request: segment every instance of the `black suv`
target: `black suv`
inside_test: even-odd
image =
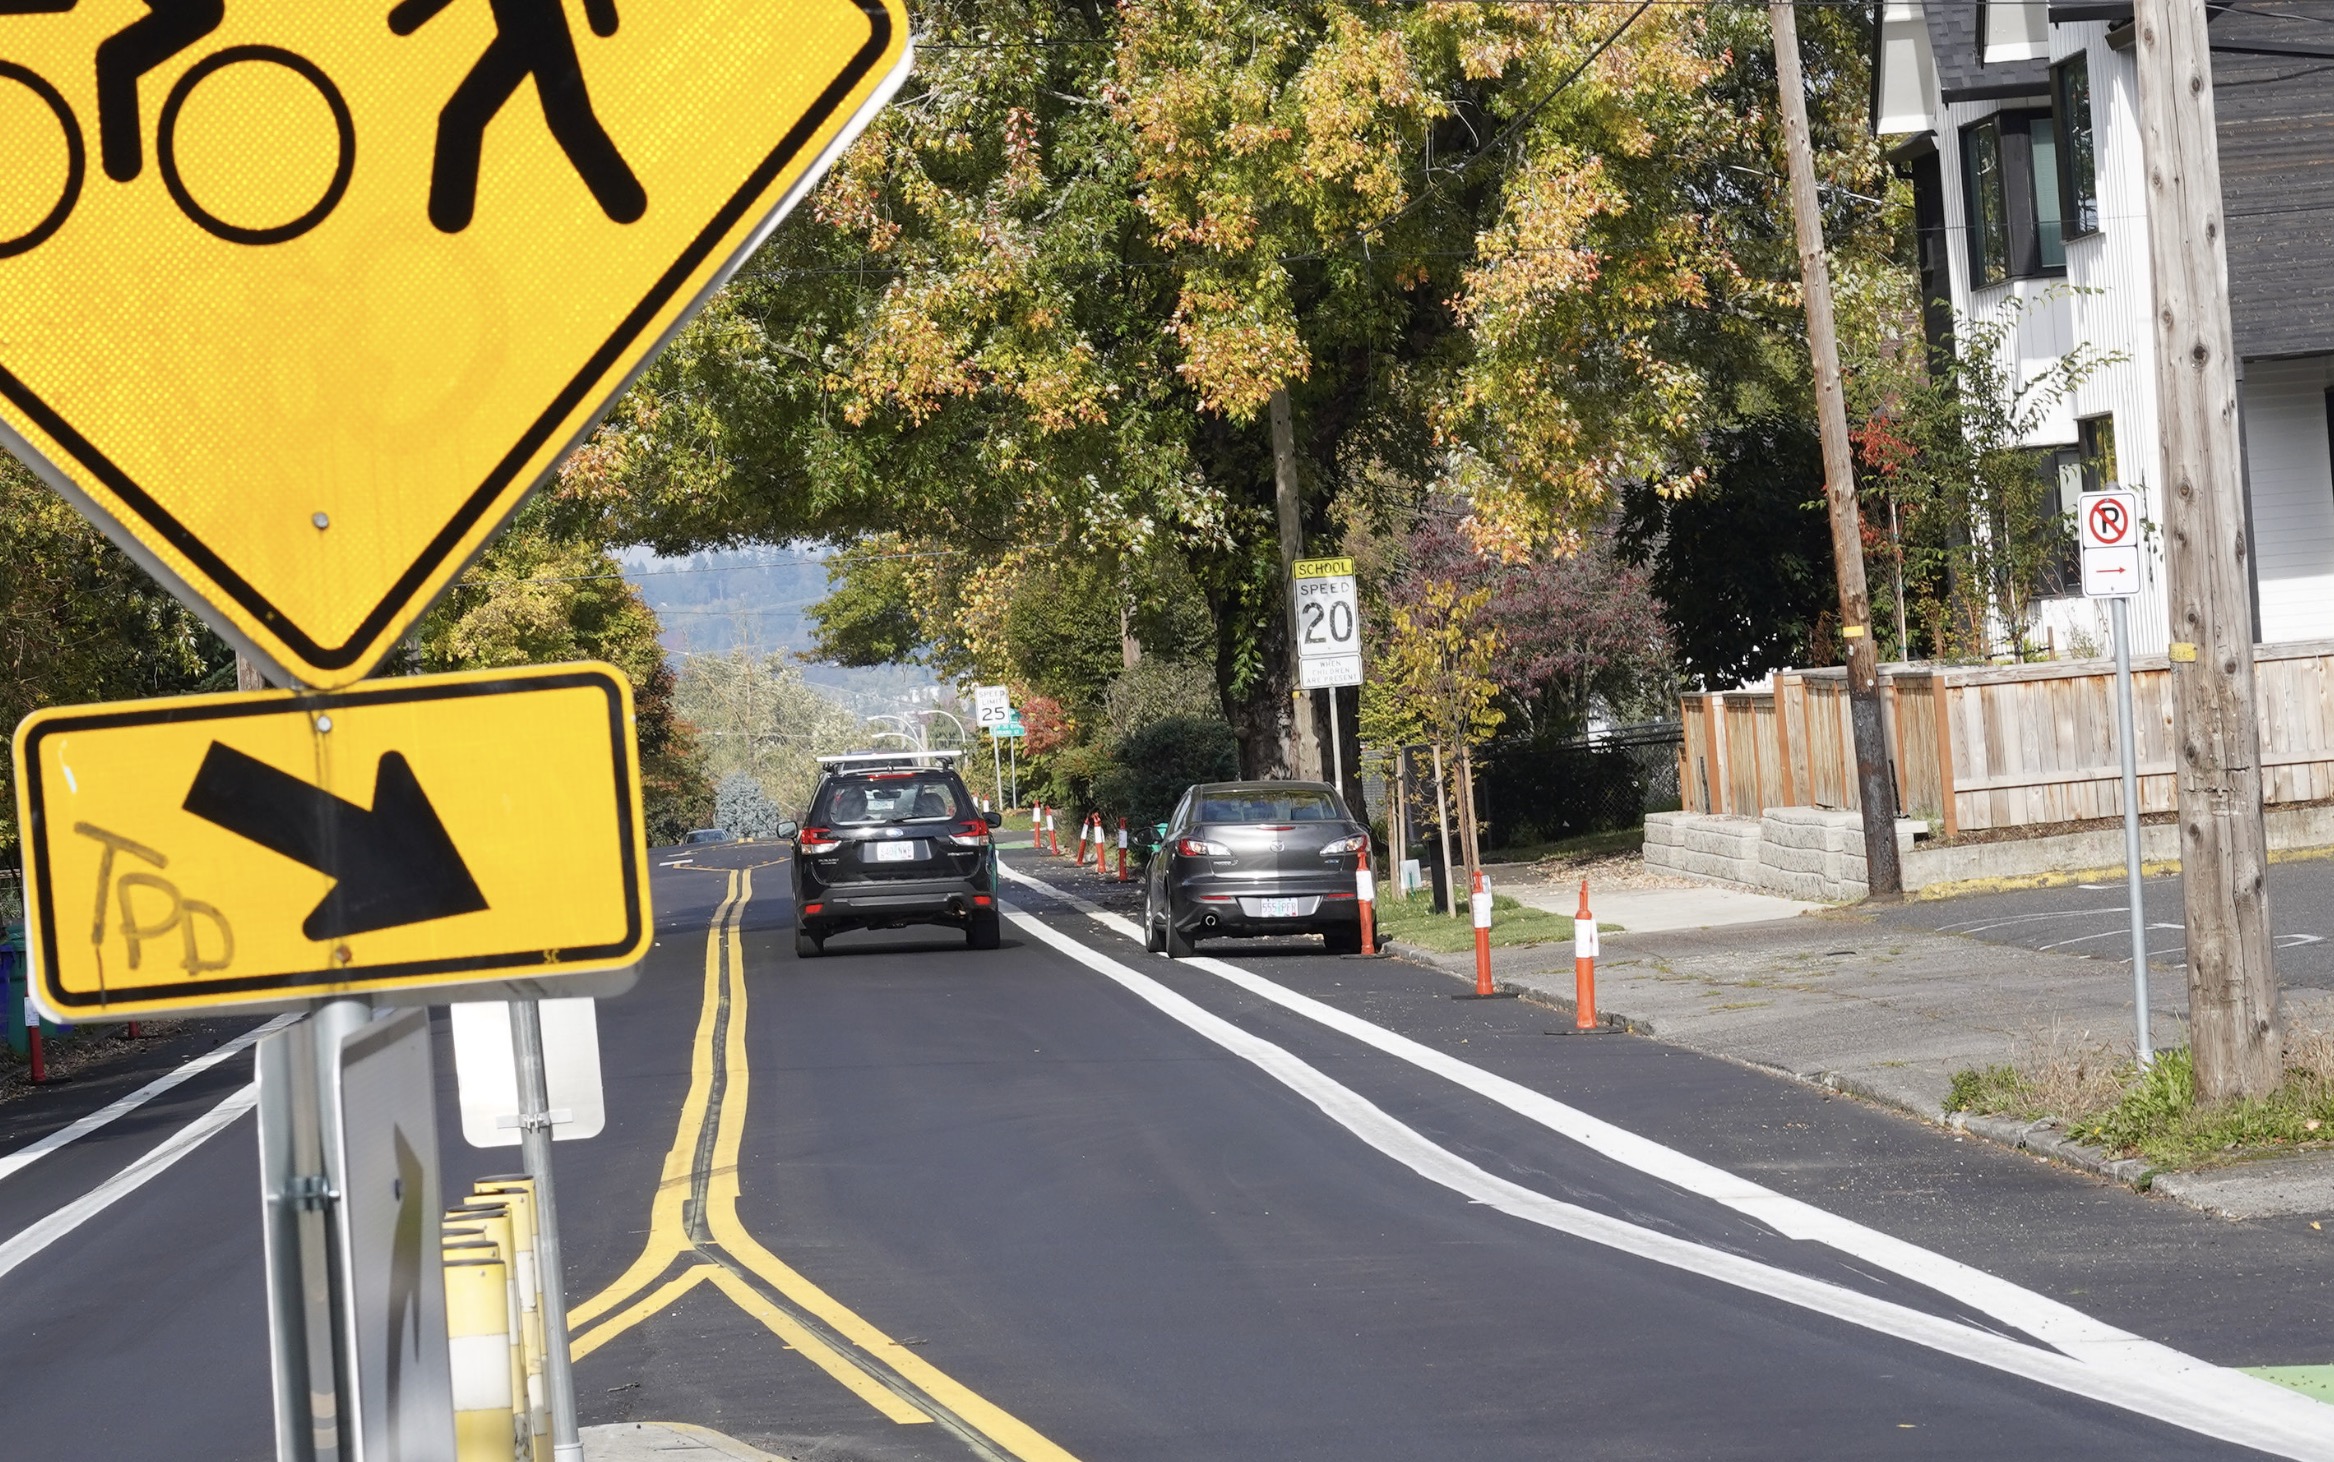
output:
[[[991,829],[1002,815],[982,812],[954,767],[952,753],[864,753],[820,758],[822,773],[803,825],[782,824],[780,834],[794,838],[793,883],[797,913],[797,955],[818,956],[827,937],[839,931],[930,924],[961,927],[972,949],[998,949],[1001,933]]]

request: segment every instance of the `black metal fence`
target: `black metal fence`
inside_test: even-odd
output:
[[[1513,847],[1633,826],[1648,813],[1680,807],[1677,762],[1682,729],[1677,721],[1662,721],[1615,728],[1589,736],[1562,740],[1496,739],[1474,752],[1478,807],[1485,847]]]

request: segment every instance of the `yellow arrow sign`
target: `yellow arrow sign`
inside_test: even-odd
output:
[[[14,738],[26,867],[26,923],[36,999],[57,1020],[167,1013],[290,999],[604,970],[637,962],[652,937],[629,683],[609,666],[585,664],[380,681],[347,692],[231,694],[46,710],[26,719]]]
[[[0,436],[233,640],[302,683],[332,688],[362,678],[704,297],[735,266],[905,75],[909,54],[901,0],[136,0],[0,0]]]

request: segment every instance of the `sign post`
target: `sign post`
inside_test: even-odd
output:
[[[975,691],[976,725],[990,732],[997,805],[1001,807],[1009,805],[1006,800],[1001,747],[1002,729],[1013,717],[1009,687],[1002,685],[978,686]]]
[[[2130,663],[2128,601],[2139,590],[2141,553],[2137,493],[2113,489],[2082,495],[2078,509],[2084,594],[2108,601],[2114,637],[2129,927],[2134,986],[2137,1058],[2142,1067],[2152,1063],[2146,936],[2133,686]]]
[[[1334,786],[1343,792],[1342,741],[1337,689],[1363,683],[1358,593],[1352,560],[1348,558],[1298,560],[1291,571],[1301,690],[1328,690]]]

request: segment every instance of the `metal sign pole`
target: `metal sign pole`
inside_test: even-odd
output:
[[[552,1133],[539,1003],[532,999],[510,1001],[511,1033],[520,1108],[519,1124],[525,1171],[533,1181],[539,1230],[536,1242],[545,1353],[545,1378],[552,1421],[554,1462],[582,1462],[564,1295],[564,1280],[551,1162]]]
[[[2132,954],[2138,1062],[2144,1067],[2153,1062],[2149,1009],[2149,989],[2142,876],[2142,853],[2135,737],[2135,714],[2129,647],[2127,598],[2118,596],[2110,600],[2115,649],[2130,939]]]
[[[993,766],[995,775],[997,803],[1001,810],[1006,804],[1002,765],[1002,752],[999,744],[1004,738],[997,734],[997,728],[991,728],[991,735]]]
[[[1006,805],[1015,806],[1019,805],[1017,754],[1019,737],[1007,738],[1009,743],[1008,750],[1009,771],[1011,779],[1010,786],[1011,796]]]

